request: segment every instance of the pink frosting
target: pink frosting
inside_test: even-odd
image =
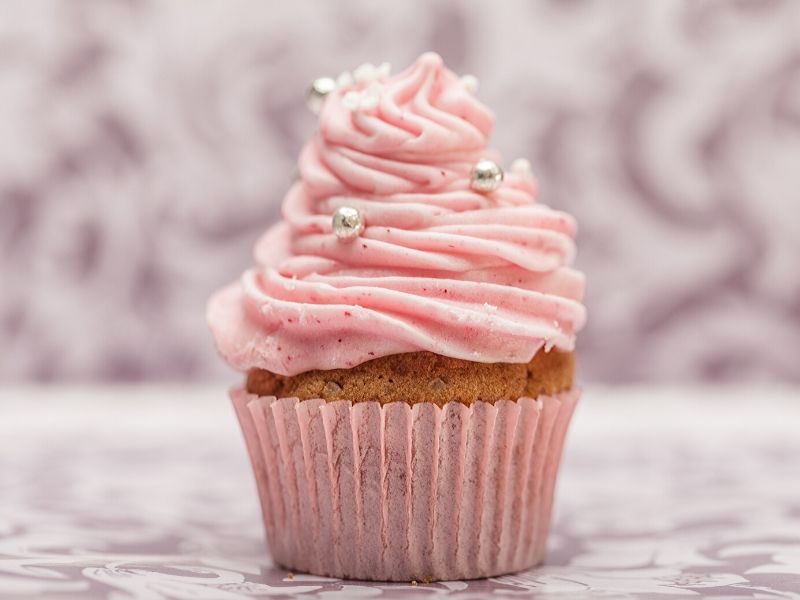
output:
[[[486,195],[469,189],[469,171],[479,158],[498,156],[486,148],[494,117],[435,54],[424,54],[409,70],[381,82],[378,106],[351,110],[344,95],[365,89],[369,83],[354,84],[330,93],[321,109],[319,133],[304,147],[299,162],[301,178],[289,191],[283,203],[283,221],[267,231],[255,248],[257,266],[210,298],[207,315],[220,352],[233,367],[242,370],[257,367],[288,376],[313,369],[347,368],[380,356],[424,350],[456,358],[482,362],[528,362],[540,348],[573,349],[576,332],[585,322],[583,275],[569,267],[574,255],[575,222],[570,216],[535,202],[536,182],[526,173],[507,172],[501,187]],[[340,241],[332,232],[331,215],[340,206],[359,208],[367,225],[361,236],[351,241]]]

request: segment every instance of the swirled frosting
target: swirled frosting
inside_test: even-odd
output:
[[[540,348],[573,349],[576,331],[584,325],[583,276],[569,267],[574,255],[575,220],[536,202],[536,184],[528,173],[511,171],[497,190],[481,194],[470,189],[470,170],[479,158],[498,156],[486,148],[494,117],[455,74],[445,68],[440,57],[431,53],[422,55],[409,69],[395,76],[346,84],[328,95],[321,109],[319,130],[302,151],[299,161],[300,177],[283,200],[283,221],[269,229],[255,246],[256,267],[245,272],[239,281],[217,292],[208,304],[208,319],[221,354],[236,369],[260,368],[289,376],[312,369],[348,368],[380,356],[423,350],[456,358],[481,362],[528,362]],[[341,205],[360,209],[367,225],[361,236],[351,241],[340,241],[332,231],[331,214]],[[371,94],[375,101],[354,106],[360,95]]]

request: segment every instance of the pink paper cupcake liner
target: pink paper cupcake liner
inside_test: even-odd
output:
[[[549,529],[555,482],[567,427],[581,392],[576,389],[552,396],[466,405],[452,402],[441,408],[428,402],[419,404],[335,401],[261,397],[236,388],[231,395],[251,459],[260,498],[268,545],[275,561],[288,569],[349,579],[392,581],[427,581],[487,577],[531,568],[542,560]]]

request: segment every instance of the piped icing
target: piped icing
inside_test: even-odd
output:
[[[575,254],[573,217],[536,202],[536,183],[527,168],[511,168],[498,188],[486,194],[470,189],[470,170],[485,157],[500,164],[499,155],[486,147],[494,115],[473,96],[474,85],[446,69],[439,56],[428,52],[404,72],[390,77],[385,67],[356,71],[356,77],[342,77],[320,106],[320,129],[302,150],[299,161],[300,179],[289,189],[282,206],[283,220],[268,230],[255,246],[256,266],[211,297],[206,314],[220,353],[236,369],[260,368],[288,376],[314,369],[348,368],[377,357],[413,351],[425,351],[476,362],[527,362],[541,349],[573,350],[576,332],[585,324],[584,276],[569,267]],[[342,240],[332,230],[332,215],[343,206],[358,210],[365,223],[356,239]]]

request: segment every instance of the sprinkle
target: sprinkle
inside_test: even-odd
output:
[[[377,76],[377,71],[374,65],[370,63],[364,63],[356,68],[353,73],[354,78],[356,83],[372,82]]]
[[[473,94],[476,93],[479,86],[479,82],[477,78],[473,75],[469,74],[464,74],[460,79],[461,83],[467,91]]]
[[[337,84],[334,79],[327,77],[320,77],[313,81],[306,94],[306,102],[309,107],[315,114],[319,113],[325,100],[328,95],[336,90]]]
[[[379,103],[379,97],[374,95],[367,94],[361,99],[360,108],[367,111],[375,109]]]
[[[351,111],[355,111],[359,108],[361,100],[361,93],[356,91],[348,91],[344,96],[342,100],[343,105]]]
[[[523,158],[517,158],[511,163],[510,168],[512,172],[518,175],[528,177],[532,176],[532,168],[530,163],[527,159]]]
[[[371,63],[365,63],[356,68],[353,73],[353,77],[356,83],[374,83],[389,77],[392,68],[388,62],[384,62],[377,66],[376,66]]]
[[[376,69],[378,79],[385,79],[389,77],[391,73],[391,64],[388,62],[383,62]]]
[[[337,78],[336,82],[338,88],[342,88],[351,86],[354,82],[353,76],[350,72],[344,71]]]
[[[381,86],[377,81],[373,81],[364,89],[359,91],[355,90],[351,90],[345,94],[342,100],[345,107],[352,111],[362,110],[367,111],[375,109],[380,102]]]

